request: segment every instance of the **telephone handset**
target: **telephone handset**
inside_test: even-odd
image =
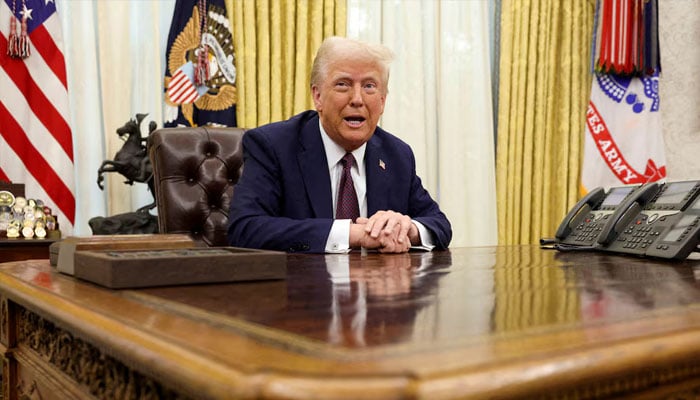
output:
[[[612,241],[599,250],[643,256],[650,256],[671,259],[682,259],[687,257],[691,252],[698,251],[697,247],[700,239],[700,203],[697,199],[700,194],[700,181],[682,181],[660,184],[658,193],[645,205],[640,213],[629,221],[626,226],[621,226],[619,235]]]
[[[654,199],[660,188],[657,182],[653,182],[644,185],[629,195],[619,206],[608,220],[599,235],[597,241],[598,244],[604,246],[610,244],[628,225],[636,216],[640,214],[646,204]]]
[[[606,195],[604,188],[600,187],[590,192],[577,202],[575,206],[570,210],[561,223],[556,231],[555,238],[560,241],[566,238],[572,231],[575,226],[579,224],[582,219],[591,212],[592,209],[602,202]]]
[[[598,188],[590,192],[571,209],[560,225],[556,232],[554,242],[561,246],[572,247],[580,249],[590,248],[594,245],[602,229],[620,203],[636,189],[638,184],[611,188],[607,193],[603,188]]]
[[[563,251],[584,250],[596,250],[608,252],[673,259],[683,259],[693,252],[700,252],[700,180],[661,183],[612,187],[607,193],[598,188],[579,201],[568,213],[560,225],[554,239],[540,239],[543,245],[554,244],[553,248]]]

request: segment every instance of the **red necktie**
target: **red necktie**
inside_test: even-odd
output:
[[[351,169],[355,159],[351,153],[347,153],[341,160],[343,167],[343,171],[339,185],[339,189],[336,212],[336,219],[350,219],[354,222],[359,216],[359,209],[358,200],[351,174]]]

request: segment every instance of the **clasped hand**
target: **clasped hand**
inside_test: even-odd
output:
[[[368,249],[375,249],[383,253],[403,253],[408,251],[413,244],[420,244],[420,239],[417,228],[410,217],[394,211],[379,211],[368,218],[361,217],[357,219],[355,223],[351,225],[350,240],[351,247],[362,247]]]

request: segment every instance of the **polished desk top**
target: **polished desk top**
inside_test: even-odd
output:
[[[109,290],[57,273],[44,259],[0,264],[0,288],[10,299],[93,343],[117,359],[197,398],[308,398],[309,392],[324,398],[461,398],[473,396],[527,397],[544,393],[569,393],[590,384],[603,385],[598,390],[613,390],[620,379],[648,379],[648,373],[691,374],[700,372],[700,261],[671,262],[592,253],[556,253],[528,245],[453,249],[442,252],[389,255],[353,253],[348,255],[288,255],[288,279],[276,281],[152,288],[136,290]]]

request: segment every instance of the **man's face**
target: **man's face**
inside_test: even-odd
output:
[[[344,60],[329,65],[325,78],[321,84],[312,86],[312,93],[315,106],[320,116],[321,122],[329,137],[348,151],[352,151],[368,141],[376,129],[379,119],[383,112],[386,98],[386,87],[379,64],[362,60]]]

